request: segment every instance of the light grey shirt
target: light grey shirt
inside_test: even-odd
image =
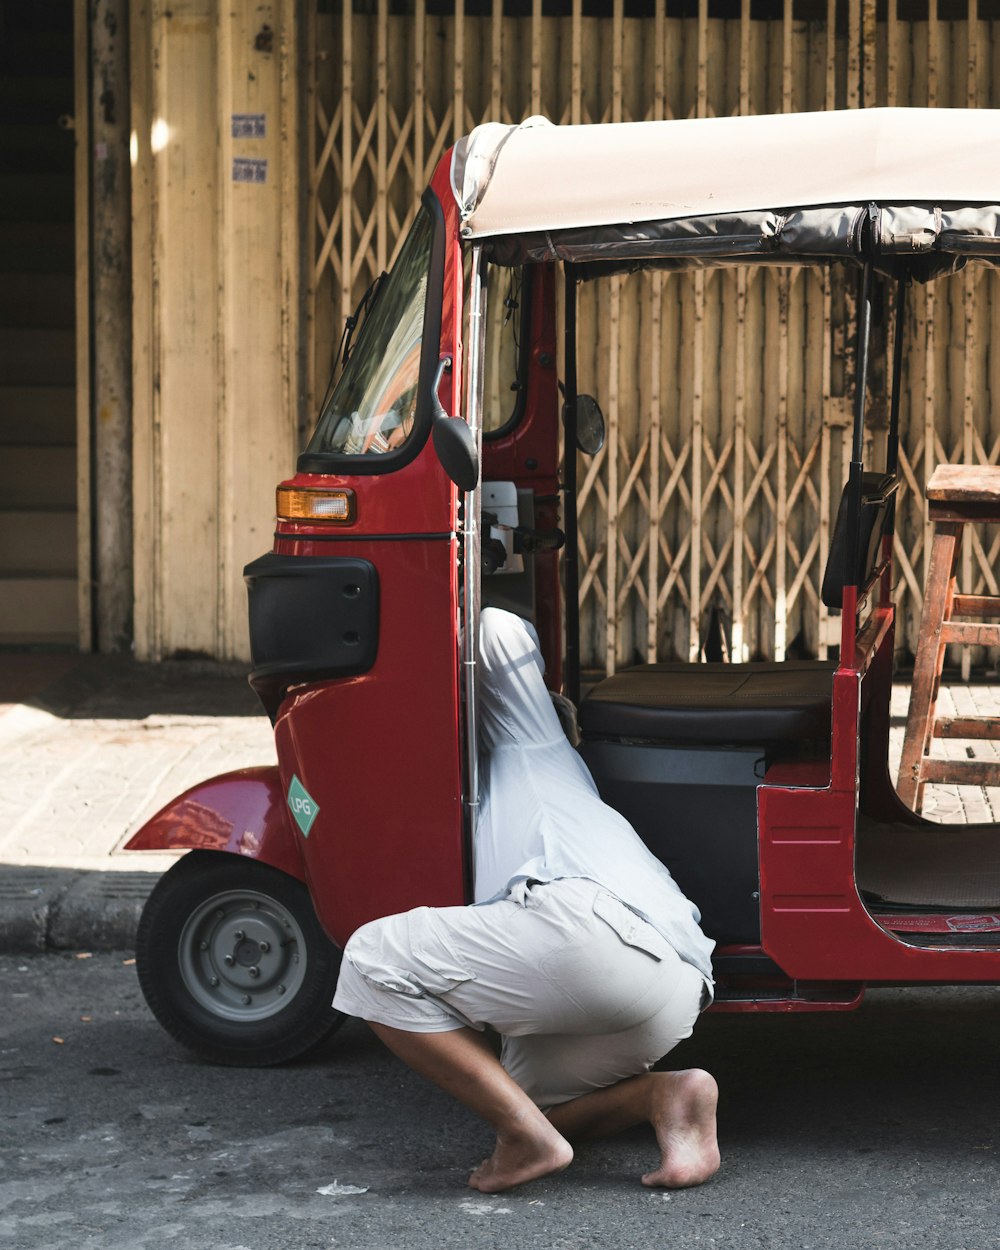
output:
[[[523,894],[526,882],[579,876],[597,882],[651,924],[684,960],[711,980],[711,955],[715,943],[701,932],[698,909],[681,891],[666,868],[649,851],[627,821],[602,801],[587,767],[566,738],[543,681],[543,663],[533,629],[517,616],[489,607],[481,613],[479,706],[481,759],[480,815],[474,855],[476,903]]]

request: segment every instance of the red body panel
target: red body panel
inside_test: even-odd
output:
[[[316,913],[330,936],[341,945],[365,921],[420,905],[463,904],[466,899],[458,665],[457,494],[428,440],[414,460],[393,472],[352,476],[296,475],[293,484],[336,482],[357,492],[357,520],[332,536],[329,528],[281,522],[273,550],[286,555],[334,554],[371,560],[379,579],[379,637],[376,661],[367,673],[294,690],[282,706],[276,725],[278,756],[285,792],[296,775],[320,809],[307,837],[296,833]],[[445,213],[446,243],[440,356],[452,356],[453,368],[444,375],[440,397],[448,413],[459,413],[463,352],[460,337],[463,274],[456,208],[443,161],[433,185]]]
[[[885,686],[891,673],[893,636],[891,611],[875,614],[867,635],[860,636],[854,651],[855,668],[841,666],[834,676],[832,763],[829,778],[824,785],[814,765],[803,765],[797,779],[795,765],[785,765],[780,774],[770,774],[758,791],[762,948],[788,976],[799,981],[930,982],[994,982],[1000,979],[1000,949],[914,947],[880,926],[862,903],[855,877],[855,844],[859,798],[859,751],[862,677]],[[881,690],[868,727],[874,732],[868,769],[874,773],[876,801],[885,811],[884,779],[888,724],[884,722],[889,689]],[[912,823],[923,823],[907,813]]]
[[[286,792],[295,774],[320,808],[308,836],[299,838],[306,874],[319,919],[333,939],[342,945],[356,927],[373,918],[422,905],[462,904],[466,902],[456,644],[456,542],[437,541],[353,543],[345,553],[374,561],[380,573],[381,602],[378,656],[372,669],[361,676],[322,683],[293,692],[282,707],[275,729],[279,761]]]
[[[173,800],[137,831],[126,846],[126,850],[163,850],[204,849],[232,853],[264,862],[301,880],[305,879],[304,866],[292,828],[278,771],[274,766],[240,770],[218,776],[193,787]]]
[[[162,811],[133,838],[128,849],[203,847],[254,856],[307,881],[319,919],[331,937],[341,944],[364,921],[421,904],[462,904],[466,900],[456,630],[458,611],[457,556],[457,491],[442,469],[429,438],[414,460],[393,472],[348,476],[296,474],[288,484],[349,486],[359,500],[354,524],[339,528],[281,521],[275,536],[274,552],[289,555],[338,555],[369,559],[377,569],[380,601],[379,645],[374,667],[361,676],[320,683],[292,693],[282,707],[275,727],[280,769],[251,770],[215,779],[191,790]],[[447,411],[459,413],[462,375],[462,261],[456,208],[443,161],[434,185],[445,214],[446,242],[440,356],[451,356],[454,366],[443,378],[440,396]],[[307,836],[302,835],[288,813],[285,796],[295,775],[320,808]]]

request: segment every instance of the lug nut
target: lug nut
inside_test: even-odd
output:
[[[270,943],[267,941],[261,941],[259,944],[259,948],[261,952],[266,954],[270,951],[271,947]]]
[[[208,948],[208,942],[203,940],[199,942],[199,949],[202,951],[206,951]]]
[[[235,960],[233,956],[228,953],[224,958],[224,962],[227,966],[231,967],[235,965]]]
[[[278,984],[276,988],[277,995],[283,995],[286,991],[286,987],[282,984]]]
[[[248,968],[249,975],[253,978],[257,978],[260,974],[260,970],[258,966],[252,966]]]
[[[243,994],[241,998],[242,1005],[250,1005],[252,1000],[250,995]]]
[[[237,942],[242,942],[245,938],[245,932],[241,929],[237,929],[234,935],[234,940]]]
[[[219,978],[214,975],[210,977],[209,982],[212,987],[218,987],[219,983]]]

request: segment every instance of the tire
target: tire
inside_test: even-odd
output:
[[[344,1016],[331,1007],[342,954],[321,929],[304,884],[269,866],[227,853],[192,850],[167,871],[152,892],[141,915],[137,933],[136,962],[141,989],[156,1019],[177,1041],[210,1061],[233,1066],[271,1066],[303,1054],[342,1023]]]

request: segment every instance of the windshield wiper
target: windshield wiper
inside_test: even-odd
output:
[[[350,358],[351,348],[355,332],[365,320],[377,302],[383,284],[388,272],[384,271],[374,279],[361,298],[353,314],[346,319],[341,341],[337,354],[340,358],[341,365],[345,366]]]
[[[371,283],[361,298],[353,314],[347,317],[335,357],[329,380],[319,412],[323,414],[333,393],[338,366],[342,369],[347,363],[350,357],[354,334],[367,317],[371,310],[377,302],[384,280],[388,275],[384,270]]]

